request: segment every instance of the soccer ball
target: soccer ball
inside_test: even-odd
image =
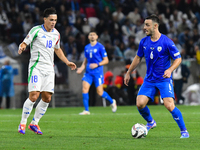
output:
[[[132,127],[131,132],[133,137],[136,138],[145,138],[147,136],[148,132],[148,131],[145,125],[143,124],[137,123]]]

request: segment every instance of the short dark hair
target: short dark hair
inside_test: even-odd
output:
[[[97,34],[98,35],[96,30],[91,30],[89,33],[89,34],[93,32]]]
[[[146,18],[145,20],[149,19],[153,21],[154,22],[158,23],[159,25],[160,21],[157,15],[153,14],[147,17]]]
[[[52,8],[47,8],[44,10],[43,17],[48,18],[46,17],[50,17],[48,16],[52,14],[57,14],[56,10],[54,9],[56,8],[50,7]]]

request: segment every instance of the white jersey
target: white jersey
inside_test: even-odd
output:
[[[54,48],[59,49],[60,47],[60,35],[58,31],[54,28],[51,32],[47,32],[43,25],[40,25],[36,26],[31,29],[26,37],[23,42],[25,42],[28,46],[30,43],[30,49],[31,57],[29,61],[29,69],[33,70],[35,68],[45,71],[54,71],[54,67],[53,69],[54,63]]]

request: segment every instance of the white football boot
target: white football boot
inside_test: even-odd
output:
[[[82,112],[78,114],[80,115],[90,115],[90,112],[85,110]]]
[[[112,110],[112,112],[116,112],[117,110],[117,106],[116,101],[117,100],[113,99],[113,103],[110,105]]]

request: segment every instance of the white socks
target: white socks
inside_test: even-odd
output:
[[[38,125],[38,123],[41,118],[45,113],[48,107],[49,103],[47,103],[43,101],[41,100],[43,99],[41,99],[36,108],[34,117],[31,123],[31,124]]]
[[[21,122],[19,123],[23,124],[26,124],[27,123],[27,119],[29,116],[32,110],[33,106],[35,102],[32,102],[28,97],[25,102],[24,102],[22,114]]]

